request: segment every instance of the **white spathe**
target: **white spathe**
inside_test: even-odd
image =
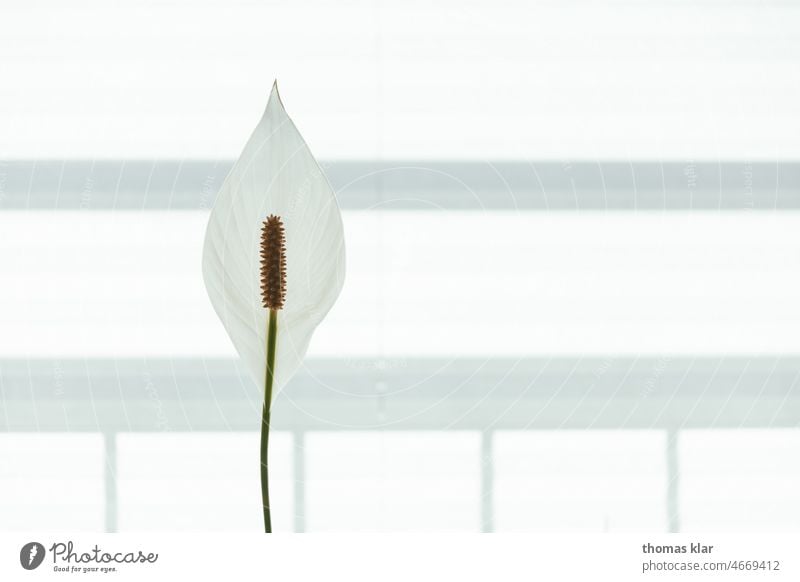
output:
[[[203,252],[202,267],[205,285],[212,304],[238,352],[255,381],[263,386],[266,366],[266,332],[268,312],[262,305],[259,256],[261,227],[264,219],[271,214],[279,216],[285,225],[287,278],[285,306],[278,313],[277,342],[273,395],[285,385],[301,365],[314,331],[336,301],[343,286],[345,270],[345,250],[341,213],[330,184],[282,104],[276,83],[273,87],[264,114],[219,191],[208,222]]]

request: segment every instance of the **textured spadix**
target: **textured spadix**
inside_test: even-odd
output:
[[[276,84],[273,88],[264,114],[220,190],[210,215],[203,252],[203,277],[212,304],[243,361],[259,386],[263,386],[266,365],[265,344],[268,311],[263,307],[260,286],[260,240],[262,223],[268,215],[280,216],[285,228],[286,250],[286,297],[283,307],[278,313],[278,328],[274,393],[285,385],[301,364],[315,329],[331,308],[340,293],[344,281],[345,255],[341,215],[333,191],[302,137],[284,110]]]

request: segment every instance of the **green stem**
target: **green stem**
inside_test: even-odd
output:
[[[265,533],[272,533],[268,480],[268,450],[270,419],[270,412],[274,374],[277,327],[277,310],[270,309],[267,334],[266,349],[267,367],[266,365],[264,402],[262,415],[260,460],[262,499]]]

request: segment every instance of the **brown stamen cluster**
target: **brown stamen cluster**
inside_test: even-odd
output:
[[[262,228],[260,258],[261,256],[261,289],[264,308],[278,310],[284,306],[286,290],[286,261],[285,256],[286,252],[284,226],[279,216],[270,215],[264,222]]]

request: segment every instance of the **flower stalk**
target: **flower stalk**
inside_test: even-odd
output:
[[[269,493],[268,456],[270,413],[274,382],[278,311],[283,307],[285,299],[286,277],[285,238],[283,223],[279,217],[271,215],[263,222],[261,242],[261,286],[263,306],[269,311],[266,340],[266,363],[264,389],[264,402],[262,412],[260,458],[260,467],[263,513],[265,533],[272,533]]]
[[[273,390],[276,337],[277,333],[277,310],[271,309],[269,313],[266,348],[267,354],[267,365],[265,377],[264,402],[262,413],[261,440],[260,454],[262,501],[265,533],[272,533],[269,493],[268,454],[270,419],[270,408]]]

